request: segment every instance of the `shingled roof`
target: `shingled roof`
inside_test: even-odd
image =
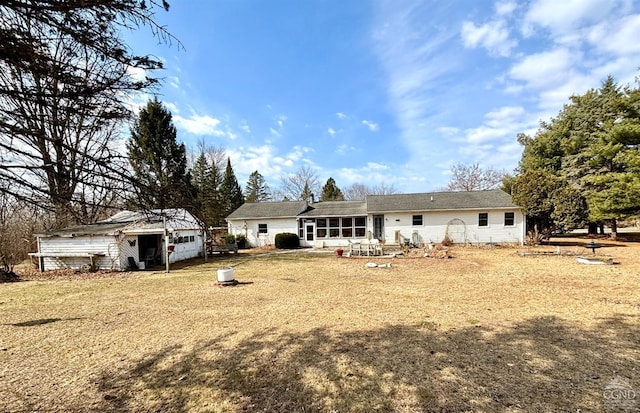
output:
[[[467,209],[505,209],[520,208],[512,203],[510,195],[499,189],[497,190],[463,192],[443,192],[408,194],[380,195],[367,195],[367,209],[369,213],[376,213],[410,211],[454,210]]]
[[[285,218],[296,217],[307,209],[307,202],[303,201],[284,201],[282,202],[268,202],[246,203],[242,205],[228,216],[227,219],[248,219],[271,218]]]
[[[366,201],[328,201],[326,202],[320,202],[309,205],[308,210],[300,215],[306,217],[325,217],[358,216],[366,216],[367,214]]]

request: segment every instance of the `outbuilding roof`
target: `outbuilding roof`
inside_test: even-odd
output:
[[[367,209],[369,213],[420,211],[473,209],[507,209],[520,208],[512,203],[510,195],[501,190],[497,189],[495,190],[460,192],[443,192],[387,195],[368,195],[366,199],[367,201]]]
[[[41,236],[56,236],[67,237],[85,235],[112,235],[118,232],[132,233],[164,230],[163,216],[166,218],[168,229],[189,229],[198,228],[199,225],[196,218],[184,209],[166,209],[164,210],[134,211],[121,211],[106,219],[91,224],[74,226],[56,230],[49,231],[42,234],[35,234]]]

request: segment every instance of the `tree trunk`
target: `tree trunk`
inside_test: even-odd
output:
[[[617,238],[617,221],[616,219],[612,219],[610,224],[611,228],[611,239],[616,240]]]
[[[588,227],[588,234],[591,235],[597,235],[598,231],[598,224],[593,222],[589,222]]]
[[[604,235],[605,233],[604,224],[605,223],[601,222],[599,224],[599,233],[600,235]]]

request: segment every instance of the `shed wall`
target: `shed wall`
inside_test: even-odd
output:
[[[61,254],[85,253],[104,254],[104,256],[94,258],[94,262],[97,267],[103,269],[120,270],[119,249],[119,244],[115,236],[95,235],[88,235],[76,237],[42,237],[39,241],[39,253],[63,253]],[[43,270],[50,270],[71,268],[72,269],[79,269],[89,264],[89,258],[81,257],[43,257]]]

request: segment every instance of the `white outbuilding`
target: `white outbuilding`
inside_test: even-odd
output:
[[[122,211],[107,219],[90,224],[50,231],[36,235],[38,251],[29,255],[38,259],[38,264],[41,271],[60,269],[82,269],[124,271],[123,270],[152,268],[166,263],[166,251],[171,251],[168,262],[172,263],[204,255],[203,227],[195,217],[184,209],[139,211]]]

